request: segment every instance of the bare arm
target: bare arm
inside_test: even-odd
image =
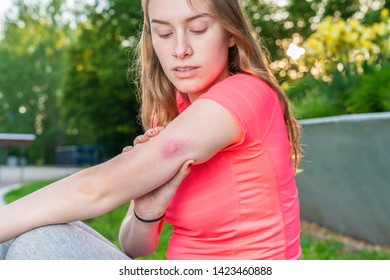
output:
[[[122,248],[125,253],[132,258],[136,258],[149,255],[157,249],[159,241],[160,234],[164,223],[164,219],[154,222],[148,223],[141,221],[135,217],[134,212],[143,218],[149,220],[153,220],[164,215],[168,206],[175,194],[177,189],[182,181],[188,174],[190,170],[190,165],[193,165],[193,160],[189,160],[182,166],[177,174],[166,183],[154,190],[132,201],[126,215],[121,224],[119,235],[119,240]],[[144,135],[137,136],[134,141],[134,145],[145,143],[151,138],[157,136],[159,132],[164,128],[160,127],[147,130]],[[133,145],[123,148],[123,153],[132,150]]]
[[[240,136],[240,129],[231,115],[221,106],[213,101],[201,100],[192,104],[189,108],[173,121],[155,138],[142,145],[137,145],[132,151],[120,155],[102,164],[84,170],[50,185],[36,192],[0,209],[0,242],[10,239],[30,229],[47,224],[62,223],[94,217],[101,215],[162,185],[175,175],[184,162],[190,159],[195,160],[195,164],[206,161],[223,148],[237,141]]]

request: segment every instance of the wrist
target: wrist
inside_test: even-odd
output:
[[[133,212],[136,219],[144,223],[154,223],[162,220],[164,217],[166,213],[165,211],[162,215],[159,216],[155,216],[158,218],[154,218],[150,219],[145,217],[144,219],[143,217],[138,215],[135,210],[135,208]]]

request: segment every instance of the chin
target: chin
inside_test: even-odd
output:
[[[190,94],[194,94],[199,95],[207,91],[208,88],[204,87],[194,86],[181,86],[179,85],[175,88],[180,92]]]

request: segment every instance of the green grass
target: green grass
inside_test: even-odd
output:
[[[346,246],[344,243],[332,238],[319,238],[311,233],[302,231],[301,238],[302,256],[300,257],[304,260],[390,260],[390,252],[387,250],[382,250],[352,249],[351,246]],[[127,211],[128,205],[124,205],[100,217],[83,221],[99,232],[119,247],[118,234],[121,222]],[[21,188],[9,192],[5,197],[5,201],[9,203],[38,189],[50,183],[52,181],[38,181],[27,184]],[[168,240],[171,234],[171,225],[165,224],[161,234],[159,247],[154,254],[141,259],[148,259],[161,260],[165,259],[165,253],[167,246]]]
[[[321,239],[317,238],[311,234],[306,233],[302,231],[301,238],[301,245],[303,253],[301,258],[304,260],[390,260],[390,251],[381,250],[353,249],[341,242],[331,238],[329,239]]]

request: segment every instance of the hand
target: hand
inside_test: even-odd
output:
[[[183,179],[187,176],[190,171],[190,167],[195,162],[192,160],[186,161],[175,175],[175,176],[163,185],[152,191],[134,200],[134,205],[133,206],[137,214],[144,219],[148,220],[157,218],[162,216],[165,212],[176,191]],[[133,142],[133,145],[141,144],[147,142],[149,139],[158,135],[160,131],[164,129],[164,127],[158,127],[156,128],[147,130],[143,135],[137,136]],[[123,149],[123,152],[127,152],[132,150],[133,146],[128,146]]]
[[[134,146],[138,144],[147,142],[149,139],[159,134],[159,132],[163,130],[165,128],[160,126],[160,127],[153,128],[149,129],[142,135],[137,136],[134,140],[133,143]],[[133,149],[133,146],[127,146],[123,148],[122,152],[127,152]]]
[[[163,185],[148,193],[134,200],[134,209],[138,216],[142,217],[143,219],[150,220],[155,219],[162,216],[165,212],[175,194],[177,189],[180,185],[182,181],[190,172],[190,168],[194,162],[193,160],[187,160],[182,166],[172,179],[171,179]]]

